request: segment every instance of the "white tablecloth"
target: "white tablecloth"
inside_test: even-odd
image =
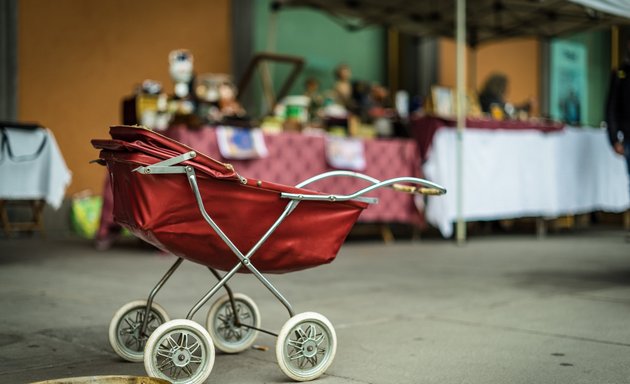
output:
[[[567,127],[564,131],[549,133],[530,130],[494,130],[466,129],[463,135],[463,216],[465,221],[492,220],[525,217],[543,217],[550,218],[599,210],[611,212],[622,212],[630,207],[630,199],[628,173],[623,157],[615,154],[609,144],[606,132],[600,129]],[[456,129],[445,128],[436,131],[428,159],[423,168],[427,179],[444,186],[449,190],[445,196],[429,198],[426,210],[427,221],[438,228],[445,237],[451,237],[456,216],[457,189],[456,184]]]
[[[54,137],[50,130],[43,128],[32,130],[6,128],[5,143],[0,135],[0,183],[0,199],[43,199],[55,209],[60,207],[64,197],[65,191],[71,180],[71,173],[68,169]],[[12,157],[8,152],[11,147]]]

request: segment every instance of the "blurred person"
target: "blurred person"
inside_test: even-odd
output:
[[[479,95],[479,100],[483,113],[490,113],[492,104],[499,106],[503,111],[505,108],[505,95],[507,90],[508,80],[506,76],[502,74],[495,73],[488,77]]]
[[[365,122],[369,121],[368,110],[369,110],[370,100],[371,85],[366,81],[362,80],[358,80],[353,82],[352,89],[352,97],[354,101],[356,109],[356,114],[360,117],[361,121]]]
[[[493,113],[493,106],[499,109],[503,116],[515,116],[517,111],[524,111],[529,114],[532,108],[533,101],[529,100],[521,104],[514,106],[506,102],[506,96],[509,85],[507,75],[500,73],[492,73],[487,79],[479,95],[479,102],[483,113]]]
[[[389,97],[389,91],[384,87],[378,84],[373,84],[370,89],[370,92],[367,99],[367,113],[370,120],[381,118],[390,118],[394,117],[394,114]]]
[[[626,44],[626,50],[623,62],[618,69],[614,70],[611,77],[606,107],[606,120],[610,143],[617,154],[625,157],[627,165],[628,175],[630,179],[630,79],[627,77],[630,76],[630,39]],[[630,242],[630,231],[626,236],[626,240]]]
[[[372,84],[368,100],[367,111],[370,120],[374,126],[378,137],[389,137],[394,136],[394,125],[392,120],[395,116],[395,111],[391,106],[388,89],[378,84]]]
[[[356,108],[356,104],[353,98],[353,89],[351,81],[352,73],[350,67],[346,64],[341,64],[336,67],[334,72],[335,80],[333,91],[336,102],[344,107],[351,112],[355,112]]]
[[[310,77],[305,80],[304,86],[304,96],[309,97],[309,103],[308,110],[309,118],[316,121],[320,120],[320,111],[324,104],[324,99],[322,95],[319,90],[320,85],[318,80],[314,77]]]

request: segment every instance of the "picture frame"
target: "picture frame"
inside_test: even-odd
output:
[[[456,116],[457,110],[457,100],[455,92],[452,88],[437,85],[431,87],[431,93],[427,100],[425,107],[427,113],[440,117],[447,118],[452,118]],[[483,115],[481,109],[477,93],[469,88],[464,96],[464,112],[467,117],[479,118]]]
[[[453,94],[453,90],[449,87],[439,86],[431,86],[431,93],[430,97],[429,108],[431,113],[437,116],[444,117],[453,117],[455,114],[455,106]]]

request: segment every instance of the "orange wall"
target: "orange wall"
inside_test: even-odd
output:
[[[455,40],[443,38],[439,41],[438,49],[439,55],[438,66],[439,64],[438,79],[439,85],[454,88],[456,87],[456,45],[454,41]],[[468,87],[473,88],[471,80],[472,79],[470,69],[474,67],[471,66],[471,50],[466,48],[466,54],[468,66],[467,75],[467,81]]]
[[[467,49],[469,73],[468,80],[469,87],[480,90],[489,74],[493,72],[501,72],[507,75],[509,82],[507,94],[507,101],[518,104],[530,98],[539,99],[540,67],[540,52],[538,40],[532,39],[512,39],[501,42],[485,44],[479,47],[476,52]],[[439,81],[441,85],[455,88],[456,83],[455,66],[455,58],[456,52],[453,40],[441,39],[439,48],[440,56],[440,66]],[[534,109],[534,114],[539,113],[537,104]]]
[[[130,94],[136,84],[147,78],[161,81],[167,91],[173,90],[168,73],[167,57],[170,50],[180,48],[191,49],[195,59],[196,73],[213,72],[228,73],[230,69],[229,0],[180,0],[176,1],[156,0],[21,0],[19,4],[18,81],[18,115],[21,120],[39,122],[52,130],[69,167],[73,173],[73,182],[66,193],[70,194],[88,188],[97,193],[101,191],[105,173],[103,168],[88,164],[89,160],[97,158],[98,152],[91,147],[90,139],[107,137],[108,126],[120,123],[120,103],[122,98]]]

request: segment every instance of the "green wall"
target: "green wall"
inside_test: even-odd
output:
[[[386,60],[385,33],[382,27],[370,27],[352,33],[323,13],[307,8],[285,8],[273,15],[270,9],[270,0],[256,0],[255,4],[254,19],[254,52],[269,51],[268,36],[273,30],[273,20],[275,16],[275,40],[272,45],[273,52],[301,56],[306,60],[305,68],[300,77],[294,84],[291,94],[302,94],[305,79],[312,76],[319,80],[321,91],[330,89],[334,81],[333,72],[337,64],[344,63],[350,65],[353,75],[353,80],[364,80],[383,84],[385,80],[385,64]],[[274,83],[278,84],[282,75],[287,71],[277,64],[273,69]]]

